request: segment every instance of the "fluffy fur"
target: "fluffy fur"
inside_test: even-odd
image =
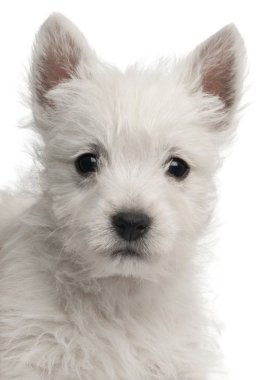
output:
[[[198,47],[186,58],[145,70],[133,65],[124,72],[100,62],[78,29],[61,15],[53,14],[46,20],[37,35],[30,74],[31,104],[33,119],[31,126],[40,136],[41,144],[37,158],[41,165],[39,193],[31,195],[1,193],[0,221],[0,378],[9,380],[199,380],[214,379],[220,374],[213,322],[207,311],[201,285],[203,253],[197,247],[210,219],[215,196],[214,175],[220,163],[220,148],[230,140],[236,121],[235,117],[241,92],[244,52],[242,40],[234,25],[227,26]],[[146,237],[138,241],[127,243],[118,237],[111,226],[111,217],[116,211],[140,209],[151,217],[152,225]],[[80,177],[73,162],[80,154],[96,150],[99,155],[99,172],[87,178]],[[191,169],[188,177],[180,181],[167,175],[168,159],[178,156],[187,161]],[[139,251],[143,257],[114,256],[113,251],[131,248]]]

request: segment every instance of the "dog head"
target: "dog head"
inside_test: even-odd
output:
[[[230,136],[235,123],[235,114],[240,97],[243,66],[244,47],[240,36],[233,24],[225,27],[198,47],[187,57],[177,62],[143,70],[135,66],[129,67],[124,73],[100,62],[82,35],[73,24],[62,16],[54,14],[48,18],[39,31],[35,44],[30,80],[35,127],[42,137],[44,146],[42,157],[44,190],[55,219],[68,260],[74,261],[94,277],[102,277],[116,275],[154,278],[159,275],[169,273],[183,264],[191,247],[200,234],[210,215],[213,196],[213,176],[218,165],[220,148]]]

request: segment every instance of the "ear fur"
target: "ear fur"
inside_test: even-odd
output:
[[[192,93],[196,93],[200,91],[205,95],[215,97],[222,102],[223,111],[230,116],[231,116],[236,109],[241,96],[243,76],[244,72],[245,54],[244,44],[241,36],[234,24],[229,24],[201,44],[189,55],[185,61],[185,67],[182,74],[182,80],[189,85],[189,89]]]
[[[43,107],[52,105],[47,96],[49,91],[60,84],[66,82],[75,77],[81,78],[87,75],[87,70],[92,54],[92,52],[85,38],[74,24],[66,18],[60,14],[54,13],[47,19],[41,27],[37,35],[33,52],[33,61],[31,69],[30,80],[33,101]]]

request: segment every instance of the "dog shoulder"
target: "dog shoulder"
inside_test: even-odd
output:
[[[21,214],[31,206],[36,199],[29,194],[21,192],[15,193],[10,191],[6,191],[2,190],[0,193],[0,250],[4,243],[10,239],[13,234],[15,230]]]

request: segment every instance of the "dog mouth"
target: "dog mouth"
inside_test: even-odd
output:
[[[143,254],[143,253],[131,248],[127,248],[125,249],[119,249],[112,252],[111,256],[114,258],[118,257],[127,258],[135,258],[142,259],[144,255]]]

